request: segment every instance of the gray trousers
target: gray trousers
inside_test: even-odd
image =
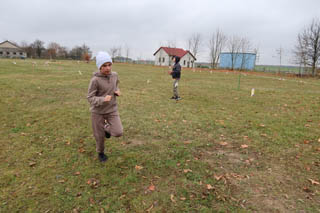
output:
[[[96,142],[96,149],[97,153],[104,152],[105,131],[107,131],[111,136],[118,137],[122,136],[123,132],[123,129],[119,114],[118,111],[106,114],[101,114],[91,113],[92,126],[93,130],[93,134],[95,138]]]
[[[175,97],[179,97],[178,90],[178,84],[180,79],[174,79],[173,88],[173,96]]]

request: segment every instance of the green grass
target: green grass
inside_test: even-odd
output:
[[[113,70],[119,73],[122,96],[118,100],[120,114],[124,129],[124,136],[106,141],[106,149],[109,159],[105,164],[98,162],[91,128],[89,107],[86,98],[88,84],[93,73],[96,69],[94,63],[89,64],[73,61],[58,61],[45,65],[45,60],[38,60],[33,69],[32,60],[10,60],[0,59],[0,112],[1,120],[0,135],[0,212],[189,212],[320,212],[320,187],[309,180],[320,182],[320,82],[316,79],[279,78],[275,76],[251,75],[241,75],[241,90],[237,90],[238,72],[212,72],[183,70],[179,89],[183,98],[179,103],[169,99],[172,94],[172,81],[166,72],[167,68],[142,65],[114,64]],[[255,96],[249,97],[252,87],[256,92]]]

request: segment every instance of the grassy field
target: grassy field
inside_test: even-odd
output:
[[[29,60],[10,60],[0,59],[0,115],[2,119],[0,129],[0,212],[188,212],[320,212],[320,81],[316,79],[281,78],[269,75],[242,74],[240,90],[238,88],[239,72],[212,72],[183,70],[180,88],[182,100],[178,102],[171,100],[172,80],[164,68],[142,65],[114,64],[113,70],[119,73],[122,96],[118,100],[120,114],[124,128],[124,136],[106,141],[106,152],[110,159],[105,163],[100,163],[95,152],[95,142],[92,134],[89,107],[86,97],[89,80],[96,69],[94,63],[88,64],[75,61],[58,61],[47,64],[45,60],[38,60],[35,65]],[[251,88],[255,88],[255,95],[250,97]]]

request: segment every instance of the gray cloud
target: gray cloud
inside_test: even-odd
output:
[[[90,46],[94,53],[100,50],[107,50],[111,47],[127,44],[131,49],[131,57],[140,57],[152,59],[152,55],[157,48],[168,41],[175,41],[178,47],[186,48],[186,40],[192,33],[202,33],[204,40],[202,50],[198,59],[202,61],[208,60],[206,46],[207,40],[215,29],[219,28],[229,36],[236,35],[249,38],[254,46],[259,47],[261,53],[260,64],[277,64],[276,50],[281,46],[285,49],[285,63],[290,63],[292,49],[295,44],[297,33],[315,17],[319,17],[320,1],[316,0],[261,0],[257,1],[251,0],[242,1],[234,0],[217,1],[213,0],[200,0],[196,1],[186,0],[171,1],[167,0],[138,0],[134,1],[126,0],[113,1],[109,0],[71,0],[67,1],[59,0],[52,1],[48,0],[3,0],[0,7],[0,40],[7,39],[18,42],[24,41],[31,42],[38,38],[48,43],[55,41],[70,48],[85,43]]]

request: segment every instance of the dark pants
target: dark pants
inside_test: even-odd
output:
[[[93,132],[96,142],[96,149],[97,153],[104,152],[105,131],[107,131],[111,136],[118,137],[122,136],[123,132],[123,129],[119,114],[118,111],[106,114],[101,114],[91,113],[92,124]]]

